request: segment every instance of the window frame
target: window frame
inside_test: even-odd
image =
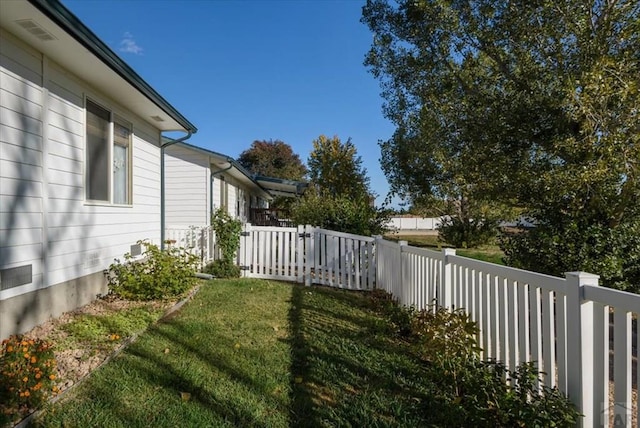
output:
[[[84,201],[86,205],[101,205],[125,207],[133,207],[133,166],[134,128],[132,122],[128,120],[114,108],[107,103],[99,101],[97,97],[87,95],[84,98],[84,111],[85,115],[84,130],[84,158],[83,167]],[[88,106],[90,103],[107,113],[109,118],[107,129],[107,172],[104,178],[107,182],[107,189],[108,199],[104,200],[100,199],[91,199],[89,196],[89,189],[90,181],[88,176],[89,172],[89,157]],[[129,131],[127,147],[126,162],[126,196],[127,201],[124,203],[115,203],[115,168],[114,161],[115,157],[114,153],[116,145],[122,145],[116,143],[115,128],[116,123]]]

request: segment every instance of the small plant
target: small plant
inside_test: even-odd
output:
[[[50,394],[56,394],[58,390],[54,383],[56,376],[56,363],[50,343],[36,339],[28,339],[21,335],[14,335],[2,341],[0,349],[0,425],[4,425],[19,416],[23,416],[31,410],[40,406],[44,403]]]
[[[236,265],[233,261],[229,261],[221,259],[212,261],[204,267],[204,272],[212,275],[217,278],[236,278],[240,277],[240,267]]]
[[[160,311],[149,308],[141,307],[118,311],[112,314],[102,315],[96,315],[86,314],[78,317],[68,323],[63,325],[61,328],[69,334],[67,341],[73,341],[73,347],[82,344],[92,350],[109,349],[113,348],[115,344],[119,344],[121,339],[129,337],[144,329],[158,318]],[[58,343],[55,348],[59,348]],[[64,346],[72,345],[69,343]]]
[[[421,356],[425,361],[448,360],[455,358],[461,358],[466,359],[476,357],[481,350],[477,343],[477,337],[479,330],[476,323],[471,320],[468,314],[461,309],[451,310],[435,305],[420,311],[412,318],[411,330],[419,345]]]
[[[242,224],[240,220],[234,219],[230,216],[224,208],[219,208],[212,214],[211,223],[216,235],[216,243],[220,251],[220,259],[213,262],[205,268],[205,272],[210,273],[219,278],[225,278],[240,277],[240,268],[235,265],[234,259],[240,243],[240,236],[242,229]]]
[[[145,249],[142,260],[135,260],[128,252],[124,255],[124,264],[118,259],[110,266],[108,280],[110,291],[126,299],[137,300],[144,300],[165,299],[178,297],[194,286],[197,280],[194,274],[197,263],[197,258],[181,249],[170,245],[166,250],[162,251],[156,246],[147,241],[138,241]]]
[[[387,312],[392,306],[396,305],[392,295],[386,291],[379,288],[374,288],[369,294],[369,299],[372,307],[375,311],[380,312]]]
[[[558,390],[546,387],[538,388],[539,374],[533,363],[524,363],[511,372],[501,362],[454,358],[446,361],[441,360],[432,366],[432,378],[436,380],[437,385],[432,396],[425,402],[430,421],[435,426],[511,427],[575,427],[581,416],[571,401]]]

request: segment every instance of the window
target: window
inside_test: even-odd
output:
[[[86,200],[110,202],[117,204],[131,204],[131,126],[121,119],[113,117],[112,113],[88,99],[86,105]]]

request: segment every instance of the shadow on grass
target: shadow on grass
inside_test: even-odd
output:
[[[421,404],[426,398],[425,386],[420,380],[422,367],[386,335],[380,320],[375,317],[367,307],[367,300],[358,294],[320,287],[293,286],[289,314],[291,354],[291,392],[290,399],[291,413],[290,426],[418,426],[423,422]]]
[[[289,339],[291,350],[290,385],[290,426],[295,427],[304,425],[309,426],[317,426],[317,417],[314,404],[310,394],[303,382],[308,381],[309,369],[309,350],[304,335],[302,315],[303,305],[303,295],[305,288],[293,285],[292,290],[288,318],[290,335]]]
[[[270,426],[314,427],[319,426],[417,426],[423,425],[421,404],[426,400],[420,365],[384,331],[382,320],[368,309],[368,300],[361,295],[334,289],[286,284],[266,284],[222,298],[209,296],[209,300],[191,301],[190,305],[212,304],[222,309],[209,313],[186,308],[152,327],[117,358],[95,375],[87,388],[81,388],[79,394],[90,398],[73,402],[74,411],[81,415],[71,423],[95,426]],[[64,426],[71,424],[60,414],[42,426]],[[288,331],[279,330],[272,323],[288,322]],[[273,294],[274,287],[288,287]],[[270,304],[269,298],[278,298]]]

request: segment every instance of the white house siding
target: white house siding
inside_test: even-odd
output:
[[[42,265],[41,261],[43,226],[42,208],[43,204],[43,156],[42,133],[42,59],[38,52],[30,49],[4,32],[0,32],[0,268],[8,268],[32,264],[33,288],[42,286]]]
[[[173,145],[165,148],[165,171],[166,175],[165,186],[166,208],[166,223],[168,228],[190,226],[205,226],[209,224],[210,166],[208,156],[182,146]]]
[[[0,338],[24,330],[52,316],[86,303],[95,297],[95,290],[105,292],[105,280],[101,272],[116,258],[121,258],[137,240],[148,239],[159,244],[160,234],[160,132],[105,95],[98,92],[10,34],[2,31],[0,37],[0,144],[0,269],[32,264],[32,282],[0,291]],[[132,149],[132,206],[85,203],[84,172],[85,97],[89,97],[133,125]],[[86,283],[75,281],[73,290],[65,289],[66,303],[55,299],[55,286],[84,278],[91,278]],[[40,301],[40,294],[55,300],[54,304]]]
[[[215,209],[223,205],[221,196],[223,184],[226,183],[227,191],[227,211],[230,216],[234,218],[238,218],[245,222],[248,220],[248,214],[247,210],[241,208],[240,213],[237,213],[237,204],[238,198],[242,198],[244,202],[245,196],[251,193],[251,192],[242,187],[242,185],[231,176],[223,174],[215,175],[214,180],[213,205]],[[219,177],[224,177],[224,181]]]

